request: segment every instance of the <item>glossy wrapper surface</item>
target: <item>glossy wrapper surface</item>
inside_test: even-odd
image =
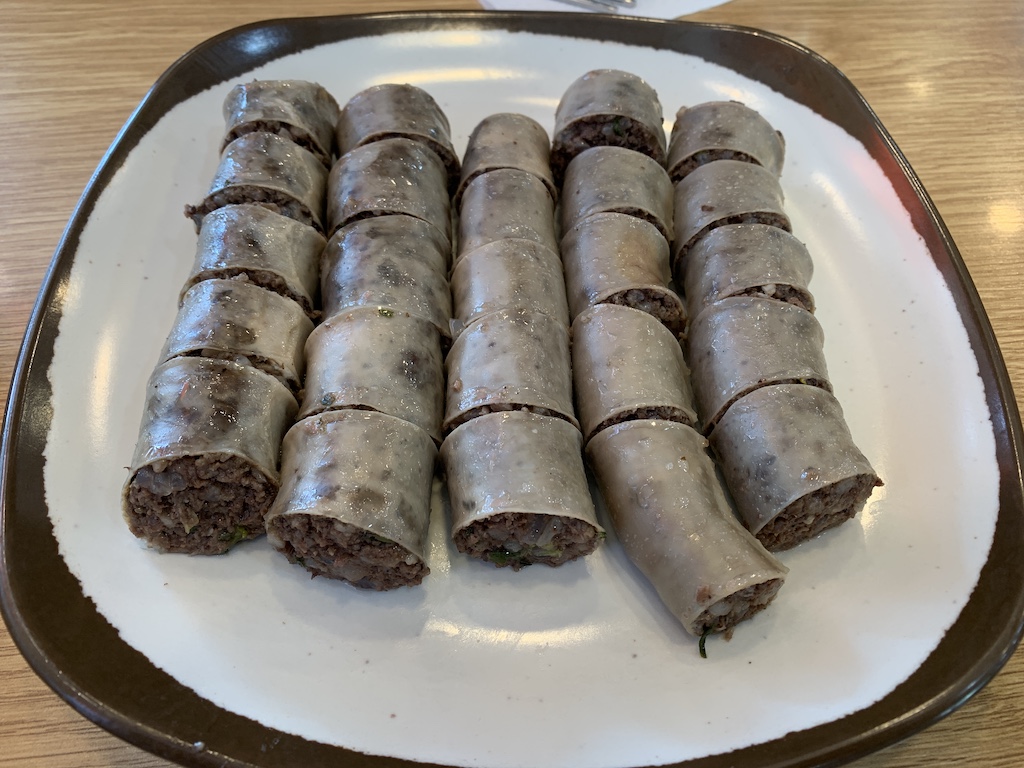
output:
[[[476,176],[489,171],[505,168],[517,169],[531,173],[543,181],[553,200],[557,200],[558,192],[550,167],[550,139],[545,129],[534,119],[518,113],[496,113],[481,120],[470,135],[461,170],[461,177],[454,203],[459,207],[464,189]]]
[[[462,197],[458,225],[458,258],[488,243],[504,239],[530,239],[558,253],[558,245],[554,224],[554,203],[543,181],[529,172],[515,169],[498,169],[477,176],[467,186]]]

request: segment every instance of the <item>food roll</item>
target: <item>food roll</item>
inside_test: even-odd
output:
[[[337,161],[331,171],[328,184],[327,213],[329,234],[357,219],[393,214],[404,214],[421,219],[435,226],[447,240],[451,238],[450,199],[447,189],[446,171],[440,159],[424,145],[406,138],[393,138],[380,140],[351,149]]]
[[[733,160],[717,160],[696,168],[675,186],[674,209],[676,238],[673,244],[673,273],[679,274],[677,266],[696,242],[714,228],[728,224],[759,223],[775,226],[790,232],[791,223],[783,207],[783,193],[778,177],[759,165]]]
[[[696,167],[716,160],[727,159],[758,164],[777,176],[781,173],[785,149],[783,137],[760,113],[738,101],[712,101],[678,109],[670,138],[667,166],[673,183],[678,182]]]
[[[761,296],[794,304],[812,313],[815,307],[813,297],[808,287],[813,273],[813,261],[805,245],[793,235],[779,228],[763,224],[729,224],[712,230],[691,248],[681,268],[684,274],[676,279],[683,284],[689,313],[692,318],[707,306],[726,297],[742,295]]]
[[[696,426],[697,420],[689,374],[678,339],[652,316],[639,310],[611,304],[600,304],[587,309],[574,320],[572,328],[572,363],[577,409],[585,443],[602,430],[624,421],[639,419],[664,419]]]
[[[461,170],[461,176],[454,202],[458,209],[466,186],[480,174],[499,169],[510,168],[528,172],[540,179],[545,185],[553,200],[557,200],[558,192],[550,167],[550,140],[546,131],[538,122],[524,115],[515,113],[497,113],[484,118],[474,129],[469,138]]]
[[[266,519],[268,541],[292,562],[302,565],[315,576],[321,575],[347,582],[357,587],[381,591],[419,584],[430,571],[426,561],[432,485],[437,449],[430,436],[412,423],[375,411],[349,410],[325,412],[296,423],[285,436],[282,453],[281,489]]]
[[[691,324],[688,337],[689,354],[695,398],[705,434],[711,430],[733,403],[745,394],[765,385],[793,382],[807,383],[831,391],[823,348],[824,340],[823,330],[814,315],[797,306],[760,297],[740,296],[724,299],[706,308]]]
[[[323,233],[323,210],[328,171],[315,155],[292,141],[276,134],[259,132],[244,134],[227,145],[222,152],[220,163],[204,200],[198,206],[186,205],[185,215],[192,219],[198,232],[206,215],[219,208],[231,204],[254,203],[313,227]]]
[[[205,216],[200,229],[194,262],[181,293],[181,299],[191,287],[202,280],[244,278],[255,284],[296,301],[311,318],[316,317],[319,300],[319,261],[326,242],[323,236],[313,228],[254,204],[238,204],[218,208]]]
[[[689,426],[672,421],[644,420],[620,423],[597,434],[586,447],[587,458],[593,470],[613,528],[628,557],[652,585],[665,605],[691,635],[700,636],[713,632],[729,633],[741,622],[760,612],[775,598],[789,570],[757,542],[734,517],[706,448],[707,442]]]
[[[277,493],[279,481],[278,459],[282,438],[297,410],[292,393],[275,378],[251,366],[223,360],[200,357],[175,358],[156,367],[149,380],[143,417],[122,500],[123,514],[132,533],[160,551],[194,554],[221,554],[240,541],[264,534],[264,516]]]
[[[432,323],[406,313],[385,308],[359,307],[337,314],[326,320],[310,334],[305,349],[307,364],[304,397],[299,410],[299,419],[327,410],[344,409],[375,410],[416,424],[439,443],[441,421],[444,405],[444,366],[439,333]]]
[[[563,236],[561,246],[570,312],[574,318],[587,308],[600,303],[619,304],[647,312],[679,336],[685,330],[686,314],[683,302],[669,286],[669,245],[655,226],[641,219],[623,213],[598,213],[581,220]]]
[[[432,96],[423,89],[407,84],[389,83],[370,87],[354,95],[344,106],[337,122],[337,141],[341,155],[354,148],[385,139],[404,138],[423,144],[434,152],[445,166],[448,188],[453,192],[460,175],[460,162],[452,144],[448,118]]]
[[[457,263],[450,277],[455,317],[460,327],[465,327],[487,314],[501,310],[528,308],[544,313],[556,319],[568,328],[570,322],[562,266],[559,254],[536,242],[520,239],[503,239],[486,244],[470,252]]]
[[[741,520],[771,552],[788,549],[854,517],[882,481],[854,443],[839,403],[826,389],[795,383],[763,387],[737,400],[719,422],[711,435],[712,446]]]
[[[531,173],[515,169],[499,169],[479,175],[468,184],[463,194],[458,221],[458,238],[457,253],[459,257],[491,242],[510,238],[532,240],[558,253],[558,248],[554,220],[554,203],[543,182]]]
[[[667,241],[673,240],[673,189],[667,173],[661,165],[645,156],[621,147],[594,147],[578,154],[568,166],[562,190],[561,207],[562,232],[566,232],[586,217],[599,213],[612,212],[628,214],[652,223]]]
[[[447,276],[450,250],[447,242],[436,228],[422,220],[403,215],[390,215],[357,220],[338,230],[329,241],[323,254],[321,293],[325,318],[358,306],[382,307],[405,312],[430,321],[445,338],[450,338],[451,298]]]
[[[180,356],[200,356],[247,362],[281,381],[296,395],[301,388],[305,364],[303,349],[305,341],[313,329],[313,324],[300,305],[289,299],[243,280],[229,279],[214,279],[199,282],[186,292],[161,354],[161,361]]]
[[[524,411],[510,411],[484,415],[464,423],[447,436],[440,449],[451,507],[452,538],[460,553],[515,570],[536,563],[558,566],[593,552],[605,535],[598,523],[583,464],[580,432],[567,421]]]
[[[666,146],[662,106],[654,89],[642,79],[634,74],[614,69],[598,69],[586,73],[572,83],[565,91],[556,109],[551,158],[551,166],[556,179],[561,179],[570,161],[585,149],[595,146],[620,146],[637,151],[650,157],[663,166],[665,162]]]
[[[495,312],[484,316],[465,328],[455,340],[446,360],[448,378],[443,432],[449,432],[463,422],[493,411],[524,410],[564,419],[578,428],[572,400],[572,378],[568,329],[559,320],[535,310],[519,308]]]
[[[339,116],[339,107],[333,96],[317,83],[299,80],[255,80],[236,85],[230,90],[222,106],[226,125],[224,147],[242,135],[253,132],[269,132],[284,136],[310,151],[326,166],[330,167],[334,145],[334,128]]]

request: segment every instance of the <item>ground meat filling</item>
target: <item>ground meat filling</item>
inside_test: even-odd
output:
[[[814,303],[809,292],[791,285],[773,283],[760,286],[756,286],[731,295],[740,296],[747,296],[768,298],[798,306],[810,312],[814,313]]]
[[[686,315],[684,307],[677,295],[667,290],[660,291],[641,288],[631,288],[614,294],[606,298],[603,303],[625,306],[645,312],[658,320],[678,337],[682,337],[686,327]]]
[[[767,550],[774,552],[789,549],[851,519],[860,510],[875,487],[882,484],[881,479],[872,474],[861,474],[831,484],[806,495],[791,504],[762,528],[755,536]]]
[[[571,419],[564,413],[539,406],[510,402],[503,402],[478,406],[460,414],[447,425],[446,432],[450,432],[460,425],[477,417],[493,412],[522,411],[540,415],[558,418],[572,423]]]
[[[224,206],[249,203],[259,205],[275,213],[286,216],[316,229],[319,233],[323,234],[323,229],[318,219],[307,206],[285,192],[255,185],[235,185],[210,194],[199,206],[185,205],[185,217],[192,219],[198,233],[205,215]]]
[[[330,169],[331,157],[316,141],[308,132],[301,128],[280,121],[270,120],[253,120],[232,129],[226,136],[223,143],[222,149],[241,136],[252,133],[272,133],[292,141],[312,153],[322,163]]]
[[[290,514],[275,517],[270,523],[271,534],[284,544],[278,548],[290,561],[303,566],[315,577],[320,575],[347,582],[359,588],[381,591],[420,584],[430,570],[423,560],[399,544],[344,522],[325,516],[306,514]]]
[[[652,158],[661,165],[665,163],[664,151],[652,130],[645,124],[627,116],[610,114],[592,116],[575,121],[556,137],[551,154],[551,168],[556,181],[560,185],[569,162],[579,153],[594,146],[618,146],[638,151]]]
[[[702,238],[717,227],[734,224],[755,223],[776,227],[790,233],[792,228],[789,220],[783,215],[772,212],[751,212],[749,213],[732,215],[712,222],[693,235],[686,243],[682,245],[675,256],[673,267],[673,273],[679,278],[683,277],[680,267],[688,250]]]
[[[167,460],[142,467],[133,476],[126,493],[126,515],[131,532],[161,551],[205,555],[225,552],[240,541],[264,534],[264,516],[276,496],[278,486],[247,461],[237,456],[199,455]]]
[[[491,563],[499,567],[509,566],[515,571],[532,564],[541,563],[554,567],[591,553],[600,541],[599,533],[593,525],[579,519],[553,515],[507,512],[476,520],[455,533],[453,539],[460,552]]]
[[[230,361],[245,365],[245,363],[273,377],[286,386],[297,399],[301,385],[297,379],[287,377],[283,368],[279,363],[263,356],[254,354],[244,354],[223,350],[206,348],[179,353],[179,357],[200,357]]]
[[[762,583],[747,587],[714,603],[701,613],[694,623],[696,634],[717,633],[725,632],[727,640],[731,636],[732,631],[738,624],[761,611],[769,605],[775,597],[783,583],[783,579],[771,579]]]
[[[833,389],[831,383],[827,379],[809,378],[791,378],[768,381],[761,381],[741,391],[728,400],[708,424],[704,434],[709,435],[714,428],[732,405],[743,397],[764,386],[790,384],[803,384],[817,387],[831,393]]]
[[[239,267],[228,267],[224,268],[204,270],[193,276],[185,286],[185,290],[205,280],[220,279],[227,279],[250,283],[292,300],[299,304],[311,319],[316,320],[319,313],[313,306],[308,296],[302,295],[292,290],[285,279],[278,274],[271,271]]]
[[[616,413],[599,423],[590,436],[595,436],[602,431],[617,424],[637,420],[665,420],[685,424],[692,427],[696,427],[691,413],[681,408],[666,405],[664,406],[654,406],[640,407]]]
[[[754,157],[741,151],[722,149],[710,149],[697,152],[675,165],[670,171],[672,184],[677,183],[698,167],[717,160],[732,160],[760,165]]]

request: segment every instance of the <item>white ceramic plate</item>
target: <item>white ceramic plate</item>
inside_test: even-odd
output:
[[[567,15],[427,14],[267,23],[227,33],[189,54],[159,81],[114,145],[71,223],[32,322],[8,410],[4,448],[4,612],[17,643],[46,680],[90,717],[136,743],[187,763],[271,766],[333,760],[339,765],[427,763],[498,768],[598,768],[663,764],[778,766],[851,759],[937,719],[983,684],[1009,655],[1021,631],[1021,577],[1012,583],[983,639],[970,631],[1003,588],[992,570],[1020,572],[1021,492],[1015,454],[1020,425],[991,331],[954,246],[918,182],[867,106],[838,72],[809,52],[770,35],[741,29]],[[430,575],[420,588],[378,595],[310,576],[258,540],[217,559],[159,555],[140,547],[121,521],[119,495],[136,437],[145,384],[175,314],[177,296],[193,257],[196,236],[181,207],[202,197],[217,165],[223,96],[234,82],[258,77],[317,79],[342,102],[375,82],[410,82],[431,92],[449,116],[459,152],[477,121],[496,111],[526,112],[551,130],[555,105],[566,86],[586,70],[610,65],[637,73],[656,87],[669,120],[679,106],[712,99],[739,99],[762,112],[788,140],[782,183],[795,232],[815,257],[814,292],[835,390],[857,442],[886,482],[855,521],[781,556],[792,572],[777,601],[727,640],[711,638],[706,660],[610,537],[593,556],[557,569],[498,570],[461,556],[448,544],[439,492],[431,522]]]

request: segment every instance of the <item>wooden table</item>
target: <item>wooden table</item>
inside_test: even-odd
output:
[[[1016,391],[1024,393],[1024,302],[1016,295],[1024,275],[1024,108],[1019,84],[1024,78],[1024,15],[1017,0],[856,0],[735,0],[690,18],[755,26],[792,38],[828,58],[862,91],[920,176],[959,246],[993,323]],[[159,74],[179,56],[209,36],[236,25],[283,15],[314,15],[380,10],[476,9],[473,0],[375,2],[298,0],[287,6],[265,0],[222,4],[185,0],[165,5],[132,0],[97,2],[0,0],[0,121],[6,138],[0,143],[0,381],[9,382],[27,320],[48,263],[80,193],[119,128]],[[169,764],[120,741],[80,717],[31,672],[0,624],[0,766],[150,768]],[[923,733],[856,763],[857,768],[906,768],[935,765],[1006,767],[1024,765],[1024,743],[1019,736],[1024,714],[1024,651],[1019,651],[990,685],[959,711]]]

